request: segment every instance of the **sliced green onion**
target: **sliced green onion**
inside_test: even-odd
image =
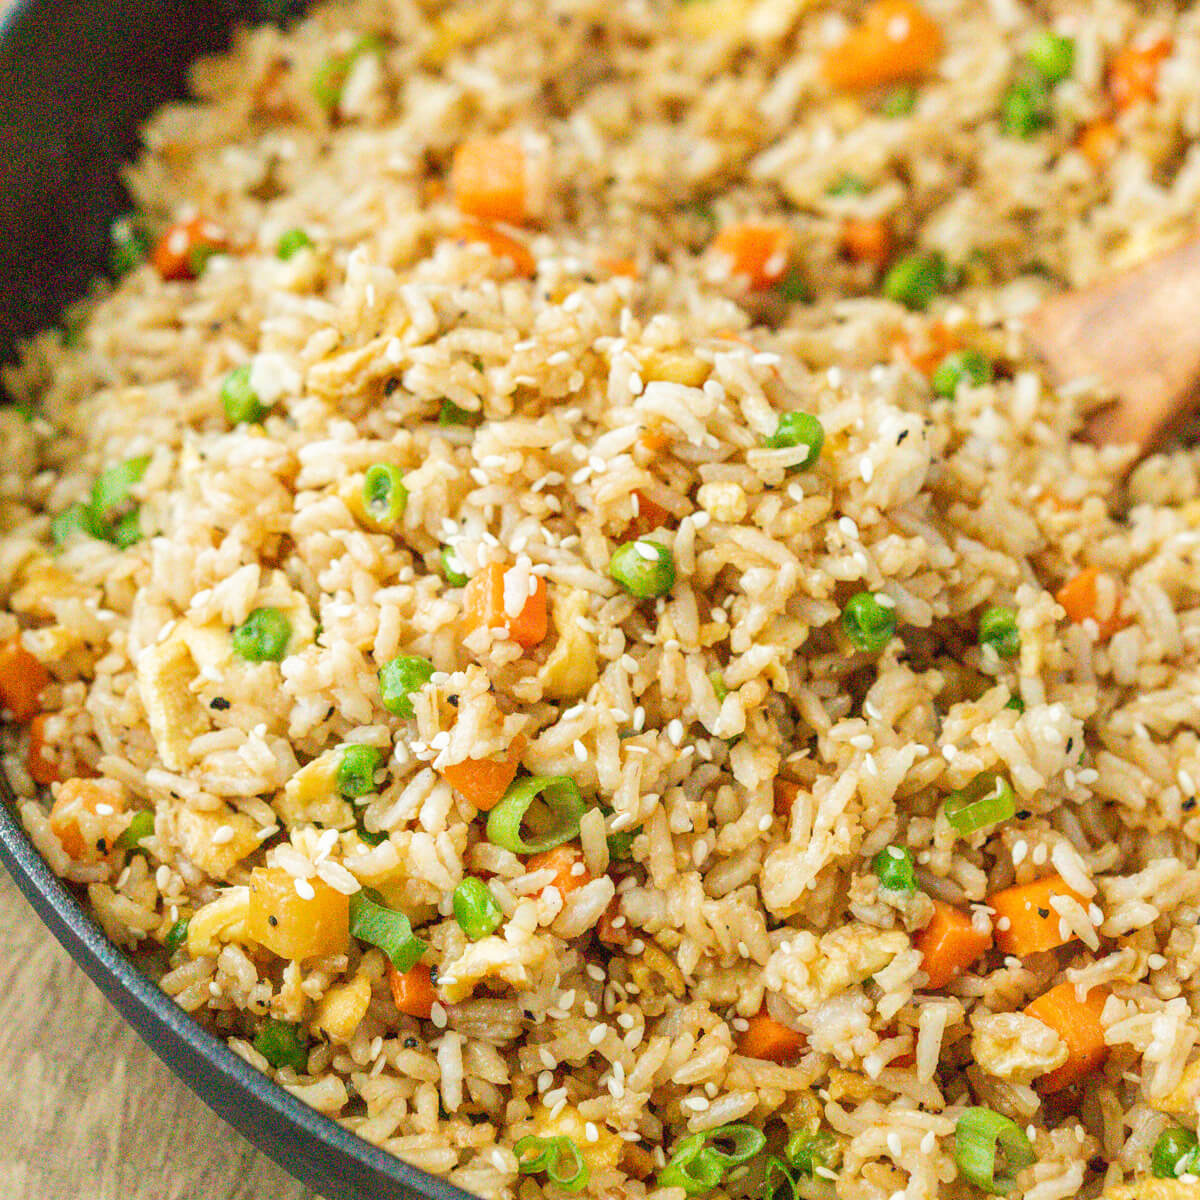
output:
[[[309,236],[303,229],[293,228],[283,233],[278,242],[276,250],[277,257],[281,260],[287,261],[305,249],[310,248],[313,244]]]
[[[788,412],[780,417],[775,433],[766,438],[764,444],[771,449],[805,447],[807,452],[802,459],[788,468],[789,472],[806,470],[813,466],[819,458],[823,447],[825,436],[823,425],[817,417],[805,412]]]
[[[989,828],[1014,816],[1016,811],[1016,797],[1008,780],[994,772],[986,771],[980,773],[964,787],[950,793],[943,807],[946,818],[953,828],[964,835]]]
[[[858,650],[866,652],[878,652],[885,648],[894,636],[896,625],[895,611],[892,607],[882,604],[874,594],[867,592],[859,592],[848,600],[843,611],[841,621],[843,630],[853,646]]]
[[[1011,608],[1004,606],[991,606],[981,614],[978,627],[978,638],[981,645],[992,647],[998,656],[1004,659],[1012,659],[1020,653],[1021,639],[1016,614]]]
[[[608,834],[606,840],[610,859],[617,861],[626,861],[632,859],[633,842],[641,832],[641,826],[628,830],[622,830]]]
[[[831,1171],[838,1169],[841,1162],[841,1146],[830,1131],[818,1129],[801,1129],[792,1135],[785,1148],[785,1157],[803,1175],[814,1176],[819,1168]]]
[[[532,776],[511,783],[502,800],[489,812],[486,827],[486,837],[490,842],[514,853],[525,855],[544,852],[566,842],[577,836],[586,805],[574,781],[567,776],[547,777]]]
[[[961,1173],[968,1181],[989,1194],[1001,1195],[1013,1190],[1017,1173],[1036,1162],[1036,1154],[1024,1131],[1012,1120],[986,1108],[970,1107],[960,1115],[956,1124],[954,1157]]]
[[[465,409],[448,399],[443,399],[441,405],[437,423],[441,426],[456,426],[460,425],[475,426],[482,422],[483,416],[482,412]]]
[[[129,824],[118,838],[116,844],[117,848],[129,851],[137,851],[141,849],[141,842],[155,834],[155,815],[153,810],[140,810],[135,812]]]
[[[273,1068],[291,1067],[297,1073],[306,1073],[308,1061],[307,1036],[299,1026],[274,1019],[268,1019],[259,1031],[253,1042],[254,1047]]]
[[[270,411],[269,406],[263,404],[251,383],[251,366],[247,363],[234,368],[225,376],[220,389],[220,396],[227,418],[232,425],[261,423]]]
[[[895,118],[910,115],[915,108],[918,96],[917,88],[912,83],[905,83],[897,86],[888,92],[884,98],[879,111],[886,116]]]
[[[1024,713],[1026,706],[1024,700],[1020,695],[1013,694],[1005,704],[1005,708],[1013,710],[1019,713]]]
[[[407,504],[408,491],[403,482],[403,473],[392,464],[376,464],[369,468],[364,478],[362,493],[363,504],[368,516],[381,525],[395,525],[403,515]]]
[[[376,791],[374,776],[381,766],[382,756],[377,747],[355,744],[343,747],[336,774],[336,782],[339,793],[345,798],[358,798]]]
[[[434,665],[428,660],[417,656],[401,655],[392,659],[381,668],[378,675],[382,703],[387,710],[395,715],[410,719],[415,717],[412,695],[422,689],[430,680],[434,672]]]
[[[174,923],[166,935],[163,943],[164,949],[168,956],[172,956],[187,942],[189,923],[188,918],[181,918]]]
[[[725,1175],[726,1166],[707,1148],[707,1134],[699,1133],[686,1137],[677,1144],[667,1165],[658,1173],[657,1180],[659,1187],[682,1187],[689,1197],[701,1195],[711,1190],[719,1184]]]
[[[722,702],[730,692],[724,681],[722,672],[718,670],[709,671],[708,677],[716,698],[718,702]]]
[[[104,536],[89,506],[77,501],[55,516],[51,522],[51,536],[56,546],[63,546],[69,538],[78,533],[97,538]]]
[[[868,184],[860,177],[852,173],[846,172],[833,181],[826,189],[826,195],[833,197],[841,197],[851,195],[863,195],[869,190]]]
[[[1036,34],[1028,47],[1026,58],[1031,68],[1039,74],[1048,84],[1053,85],[1063,81],[1072,74],[1075,55],[1075,44],[1073,39],[1050,30],[1044,30]]]
[[[912,857],[907,848],[896,846],[887,846],[875,855],[871,865],[873,873],[877,876],[881,888],[891,891],[911,893],[916,890],[916,882],[915,869]]]
[[[936,368],[931,378],[931,384],[935,395],[953,400],[961,383],[968,383],[973,386],[981,386],[989,382],[993,375],[992,364],[982,352],[972,347],[947,354]]]
[[[462,564],[453,548],[449,546],[443,546],[440,552],[439,561],[441,572],[447,583],[454,587],[461,587],[467,584],[469,577],[462,568]]]
[[[347,77],[356,61],[366,53],[379,53],[384,47],[383,39],[374,34],[360,36],[345,54],[328,56],[320,65],[312,77],[311,90],[314,97],[321,106],[330,112],[336,109],[340,101]]]
[[[731,1123],[709,1131],[705,1135],[708,1145],[708,1152],[716,1157],[717,1161],[727,1168],[743,1164],[758,1155],[765,1146],[766,1138],[760,1129],[745,1123]]]
[[[377,947],[385,954],[399,973],[405,974],[415,966],[427,949],[427,944],[414,934],[408,916],[385,906],[377,894],[369,891],[360,891],[351,896],[349,904],[350,930],[353,937]]]
[[[657,598],[669,592],[676,582],[676,571],[672,551],[667,547],[651,540],[642,538],[622,544],[613,554],[609,566],[609,575],[637,599]]]
[[[278,608],[267,606],[253,610],[242,625],[232,632],[232,644],[234,652],[244,660],[253,662],[272,661],[281,661],[285,656],[292,633],[291,623],[287,616]]]
[[[1196,1135],[1180,1125],[1165,1128],[1156,1141],[1151,1155],[1151,1169],[1153,1177],[1164,1179],[1177,1179],[1184,1174],[1200,1174],[1200,1144]]]
[[[116,546],[123,549],[133,545],[140,541],[142,537],[142,531],[140,521],[140,512],[137,507],[121,516],[111,531],[108,539]]]
[[[473,877],[466,877],[455,888],[452,899],[454,917],[470,941],[478,941],[494,932],[503,922],[504,914],[492,891],[483,880]]]
[[[549,1138],[526,1136],[515,1142],[514,1151],[518,1159],[520,1173],[525,1174],[545,1173],[550,1181],[570,1191],[581,1191],[589,1179],[589,1169],[574,1141],[565,1136]]]
[[[94,481],[91,500],[91,513],[101,537],[114,542],[122,521],[137,510],[136,502],[132,499],[132,489],[142,480],[150,461],[150,455],[145,455],[127,460],[108,469]]]

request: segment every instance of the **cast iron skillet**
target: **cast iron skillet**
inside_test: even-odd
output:
[[[0,4],[0,159],[0,358],[10,351],[13,341],[54,320],[65,302],[81,294],[103,267],[108,222],[126,207],[117,179],[118,164],[134,150],[136,127],[159,102],[181,92],[184,67],[195,54],[221,46],[234,20],[251,14],[248,0],[20,0],[10,7]],[[0,771],[0,858],[38,914],[86,973],[157,1054],[219,1115],[306,1184],[333,1200],[473,1200],[468,1194],[371,1146],[283,1091],[196,1024],[110,943],[67,888],[52,873],[20,829],[6,780]]]

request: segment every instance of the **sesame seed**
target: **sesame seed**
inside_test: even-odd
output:
[[[595,964],[588,964],[586,971],[587,975],[596,982],[603,982],[606,978],[605,973],[602,968]]]

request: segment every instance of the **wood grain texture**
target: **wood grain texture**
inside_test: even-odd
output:
[[[42,925],[0,867],[0,1161],[0,1196],[5,1200],[317,1200],[316,1196],[241,1139],[168,1071],[115,1012]]]

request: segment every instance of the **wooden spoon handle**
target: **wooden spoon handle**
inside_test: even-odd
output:
[[[1026,322],[1027,339],[1058,386],[1073,380],[1090,379],[1116,396],[1114,403],[1096,414],[1088,423],[1087,436],[1095,442],[1136,442],[1143,453],[1200,404],[1200,241],[1199,237],[1119,275],[1086,288],[1056,296],[1039,307]]]

